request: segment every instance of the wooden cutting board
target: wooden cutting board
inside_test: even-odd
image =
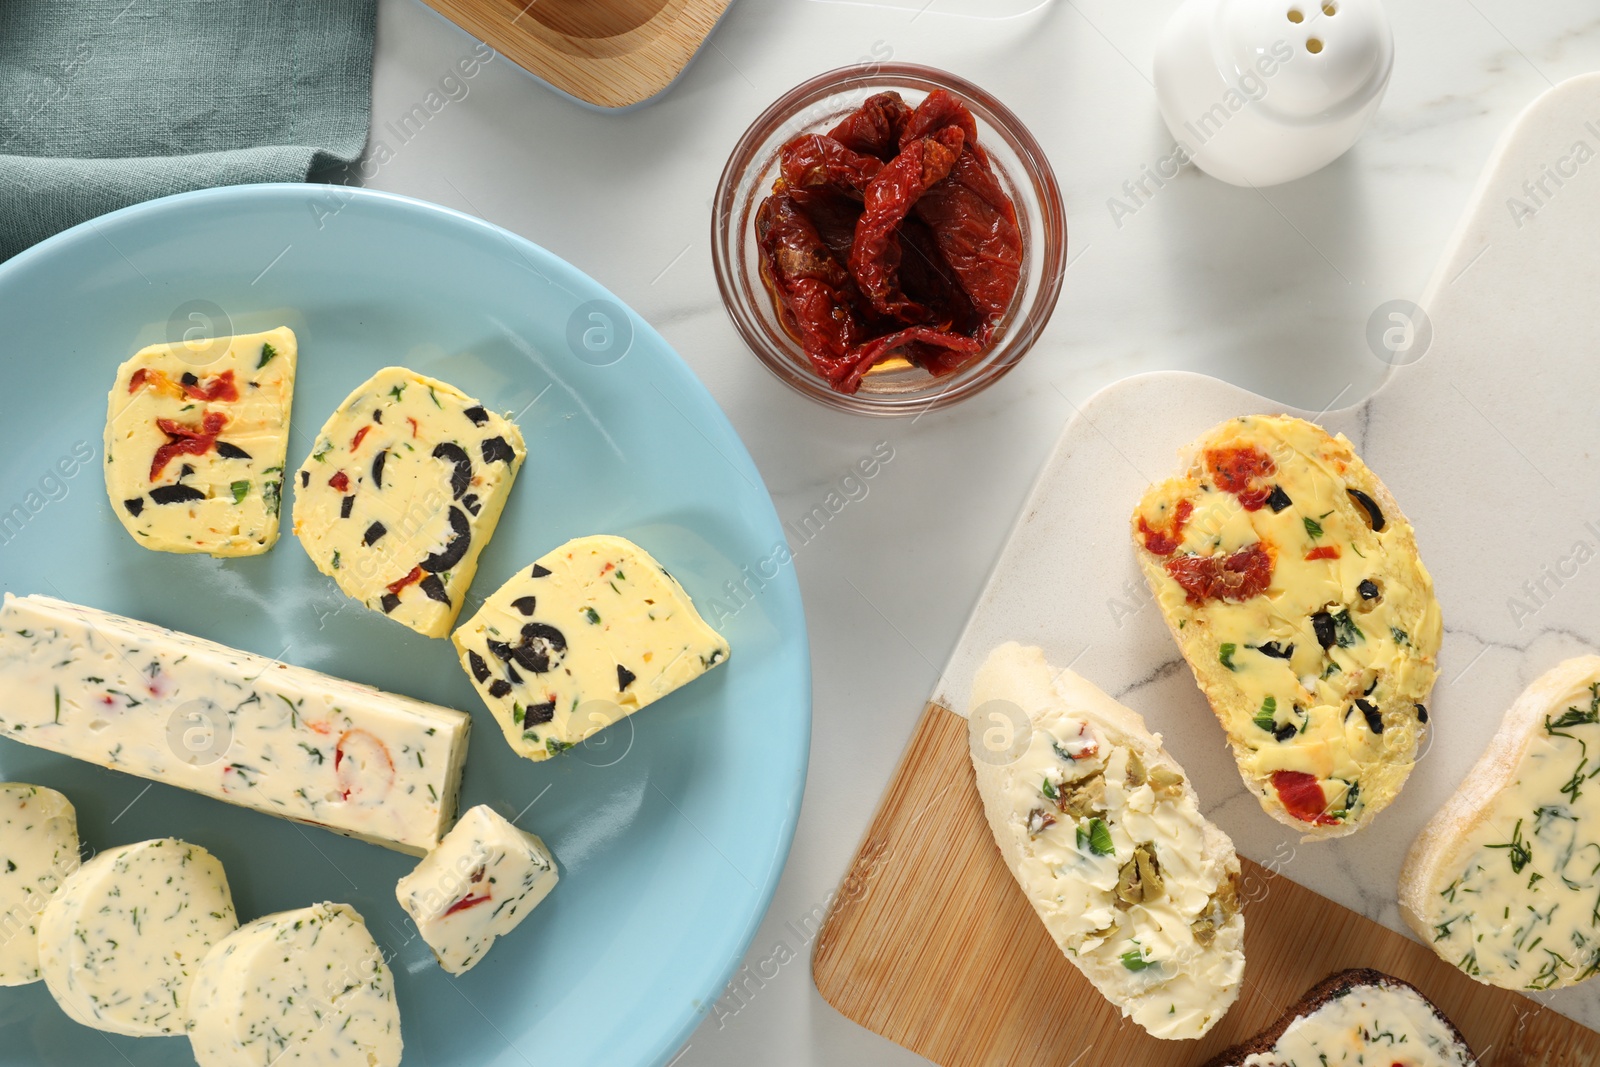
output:
[[[427,0],[430,6],[546,82],[580,100],[604,108],[621,108],[644,102],[666,89],[685,69],[733,0]]]
[[[1523,186],[1585,143],[1600,147],[1600,75],[1585,75],[1549,90],[1511,126],[1422,300],[1432,338],[1420,360],[1397,366],[1380,390],[1360,406],[1327,413],[1296,411],[1202,375],[1167,373],[1133,377],[1101,391],[1069,423],[1034,487],[817,939],[812,969],[820,993],[846,1016],[942,1065],[1011,1064],[1190,1067],[1260,1030],[1318,980],[1343,967],[1371,966],[1415,983],[1456,1022],[1486,1065],[1594,1067],[1600,1051],[1600,982],[1530,999],[1470,981],[1405,933],[1394,899],[1399,866],[1409,842],[1465,775],[1517,692],[1558,660],[1600,648],[1600,566],[1548,581],[1552,561],[1571,560],[1576,539],[1600,547],[1600,450],[1591,445],[1600,422],[1593,361],[1600,335],[1592,294],[1600,289],[1600,163],[1567,179],[1556,194],[1526,205]],[[1250,412],[1291,412],[1347,434],[1408,512],[1447,620],[1440,681],[1430,701],[1434,730],[1404,793],[1371,827],[1348,839],[1307,844],[1263,814],[1244,790],[1217,726],[1143,589],[1126,533],[1126,518],[1145,486],[1173,469],[1177,449],[1219,421]],[[1245,860],[1247,965],[1242,997],[1203,1042],[1161,1043],[1121,1018],[1059,954],[1005,867],[984,821],[967,752],[965,708],[972,672],[993,647],[1009,639],[1042,646],[1052,664],[1068,665],[1140,712],[1190,774],[1208,814],[1231,835]]]

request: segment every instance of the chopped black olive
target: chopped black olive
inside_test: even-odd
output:
[[[1330,613],[1323,611],[1314,614],[1311,619],[1314,632],[1319,644],[1323,650],[1327,650],[1334,646],[1336,642],[1335,624]]]
[[[180,382],[185,385],[190,386],[197,385],[199,380],[197,376],[191,372],[184,372],[180,378]]]
[[[452,529],[452,536],[441,551],[431,554],[422,561],[420,565],[423,569],[435,573],[443,572],[452,568],[464,558],[472,542],[469,521],[464,513],[458,508],[452,506],[449,510],[448,518]]]
[[[1429,715],[1425,705],[1416,702],[1415,707],[1418,719],[1422,723],[1426,724],[1429,719]]]
[[[481,510],[481,504],[476,494],[467,493],[462,499],[462,504],[471,514],[475,516],[479,514]]]
[[[538,578],[550,575],[552,572],[541,565],[536,563],[533,567],[530,573],[530,577],[534,578]]]
[[[1254,647],[1264,656],[1286,660],[1291,660],[1295,646],[1291,643],[1286,646],[1276,641],[1269,641]]]
[[[378,424],[382,424],[382,408],[376,408],[373,412],[373,421]]]
[[[1297,727],[1295,723],[1290,722],[1277,727],[1273,732],[1274,739],[1280,742],[1286,741],[1294,737],[1297,732]]]
[[[382,489],[382,477],[387,455],[387,450],[383,450],[378,452],[372,461],[371,470],[372,479],[376,488]]]
[[[300,473],[300,477],[302,488],[308,487],[310,478],[310,474],[308,470],[302,470]]]
[[[180,482],[184,478],[185,478],[194,474],[196,469],[191,465],[186,463],[181,466],[179,477]]]
[[[206,500],[205,492],[192,487],[181,485],[172,485],[159,487],[151,490],[149,497],[156,504],[161,505]]]
[[[515,454],[512,448],[503,437],[497,436],[486,440],[482,444],[482,452],[483,458],[486,463],[498,461],[510,464],[515,461]]]
[[[487,422],[489,417],[485,409],[481,406],[476,406],[465,409],[464,414],[476,425],[482,426]]]
[[[636,675],[622,665],[617,664],[618,688],[619,692],[624,691],[636,680]]]
[[[512,602],[512,606],[516,608],[523,616],[530,616],[534,613],[536,606],[536,597],[532,596],[527,596],[516,599]]]
[[[490,675],[488,666],[481,656],[475,651],[468,651],[468,659],[471,672],[475,680],[480,683],[487,681]]]
[[[489,652],[503,661],[510,661],[512,654],[511,646],[507,643],[490,638],[487,641],[487,647]]]
[[[450,606],[451,602],[440,578],[436,575],[430,574],[422,579],[419,586],[427,597]]]
[[[489,692],[492,697],[500,698],[509,694],[512,690],[511,684],[502,679],[497,679],[489,686]]]
[[[127,499],[123,502],[126,509],[130,514],[137,517],[141,514],[144,506],[144,502],[142,498],[136,498]]]
[[[536,674],[546,673],[559,665],[568,647],[564,634],[554,627],[540,623],[527,623],[522,629],[520,642],[510,650],[517,663]]]
[[[387,530],[383,523],[379,521],[374,521],[367,529],[363,536],[363,545],[370,546],[386,535]]]
[[[354,495],[349,495],[342,498],[340,514],[340,518],[347,518],[350,516],[355,498]]]
[[[1381,595],[1377,585],[1372,580],[1364,579],[1358,585],[1358,592],[1363,600],[1375,600]]]
[[[523,680],[513,665],[507,663],[507,672],[508,680],[514,684],[521,685]]]
[[[1374,691],[1378,683],[1378,679],[1375,676],[1368,684],[1363,692],[1364,696],[1369,695]]]
[[[223,458],[234,459],[248,459],[252,458],[250,454],[237,446],[227,442],[218,440],[215,445],[218,455]]]
[[[537,725],[552,722],[555,710],[554,702],[548,702],[535,705],[531,705],[525,710],[524,725]]]
[[[1292,501],[1280,486],[1274,485],[1266,501],[1267,506],[1275,513],[1279,513],[1286,508],[1292,505]]]
[[[385,614],[391,613],[400,604],[400,598],[398,594],[392,593],[386,593],[381,600],[381,605]]]
[[[473,465],[469,456],[459,445],[449,442],[442,442],[436,446],[432,453],[433,458],[443,459],[453,464],[450,480],[453,498],[459,500],[471,485],[473,474]]]
[[[1352,488],[1347,488],[1347,492],[1365,511],[1369,526],[1375,532],[1384,530],[1385,518],[1377,503],[1369,496],[1360,490]]]
[[[1384,725],[1378,708],[1365,699],[1357,698],[1354,705],[1362,712],[1371,731],[1376,734],[1381,734],[1384,730]]]

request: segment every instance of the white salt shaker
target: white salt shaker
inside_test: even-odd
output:
[[[1154,72],[1159,105],[1167,125],[1186,155],[1211,176],[1238,186],[1266,186],[1298,179],[1330,163],[1353,145],[1383,97],[1394,63],[1392,30],[1380,0],[1185,0],[1165,27],[1155,55]]]

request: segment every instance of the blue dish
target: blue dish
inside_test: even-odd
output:
[[[803,791],[810,736],[810,664],[799,592],[776,514],[753,463],[717,405],[660,336],[582,272],[516,235],[447,209],[380,192],[273,184],[200,191],[133,207],[76,227],[0,265],[0,356],[9,404],[0,438],[0,586],[17,594],[40,592],[130,615],[472,713],[475,721],[462,806],[489,803],[547,841],[562,868],[556,892],[472,971],[457,979],[440,971],[393,896],[414,858],[0,740],[0,778],[57,787],[76,804],[84,843],[93,849],[171,835],[208,847],[225,864],[242,920],[323,900],[350,902],[366,919],[396,974],[408,1064],[458,1067],[517,1064],[661,1064],[675,1051],[720,994],[764,915],[789,849]],[[284,324],[297,331],[301,353],[289,453],[290,469],[303,460],[321,423],[348,391],[385,364],[407,365],[518,416],[530,452],[461,618],[519,567],[572,536],[604,532],[633,538],[664,562],[734,649],[728,664],[558,758],[536,765],[513,755],[457,665],[449,641],[427,639],[346,599],[311,564],[287,527],[271,553],[237,561],[149,552],[136,545],[111,514],[100,469],[106,398],[118,364],[139,347],[184,335],[256,331]],[[0,990],[0,1065],[192,1064],[186,1040],[117,1038],[71,1023],[40,985]]]

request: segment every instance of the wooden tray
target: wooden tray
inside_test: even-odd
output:
[[[1121,1016],[1060,953],[1005,867],[985,821],[967,752],[967,720],[930,703],[816,942],[812,972],[821,995],[845,1016],[946,1067],[1006,1064],[1011,1067],[1191,1067],[1271,1024],[1298,995],[1335,970],[1370,966],[1408,981],[1424,991],[1457,1024],[1486,1067],[1589,1067],[1600,1062],[1600,1036],[1522,996],[1475,983],[1426,948],[1248,860],[1243,859],[1247,968],[1242,996],[1224,1020],[1201,1042],[1161,1042]]]
[[[430,6],[546,82],[580,100],[604,108],[622,108],[645,101],[667,88],[682,72],[705,41],[732,0],[427,0]]]

